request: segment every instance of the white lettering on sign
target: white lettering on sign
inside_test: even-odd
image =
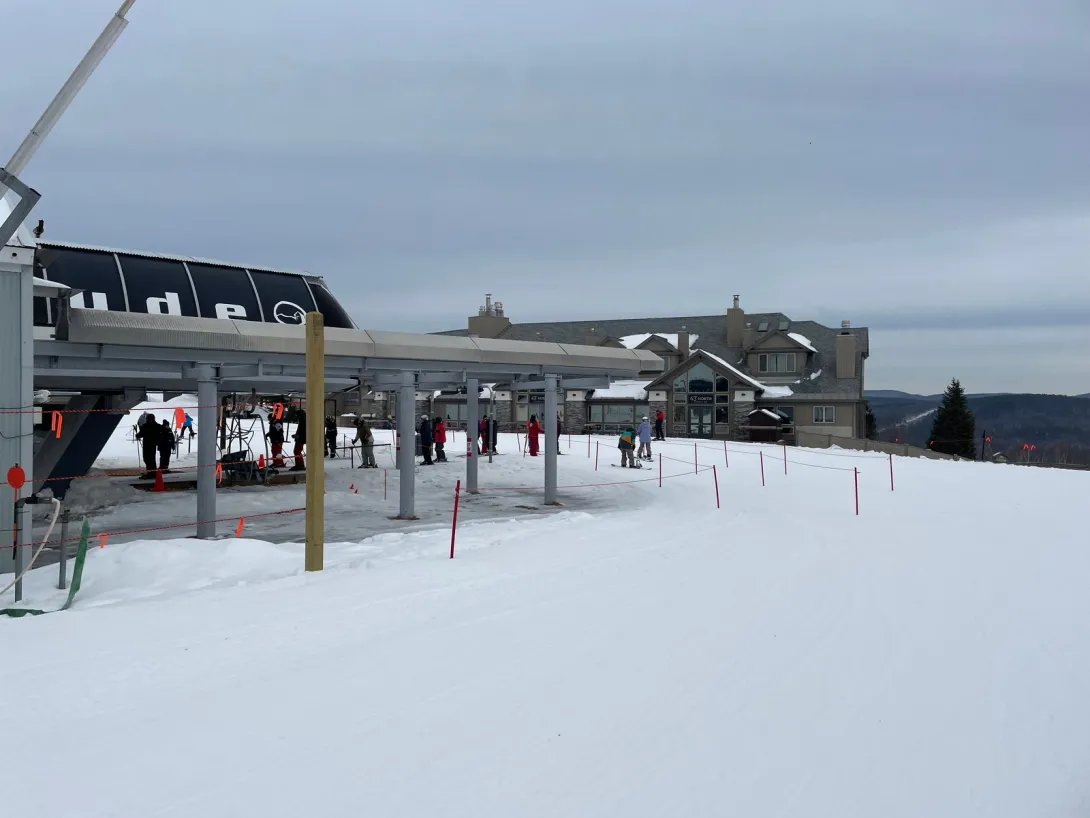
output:
[[[102,310],[109,310],[107,294],[98,292],[91,292],[92,304],[91,309]],[[70,303],[73,308],[82,309],[87,308],[83,292],[81,292],[72,297]]]
[[[147,312],[150,314],[173,315],[181,316],[182,314],[179,297],[178,293],[166,292],[164,298],[157,298],[153,297],[146,300]]]
[[[216,317],[220,319],[231,319],[238,318],[245,319],[247,315],[245,307],[241,305],[233,304],[223,304],[217,303],[215,307],[216,309]]]

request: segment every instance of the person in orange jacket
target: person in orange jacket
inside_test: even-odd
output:
[[[535,415],[531,415],[527,430],[529,452],[530,456],[538,457],[538,446],[539,436],[542,432],[542,428]]]

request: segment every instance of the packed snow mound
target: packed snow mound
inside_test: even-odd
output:
[[[563,486],[559,514],[540,505],[542,459],[517,455],[518,440],[506,435],[494,464],[480,459],[482,495],[463,497],[462,511],[494,514],[459,524],[456,557],[449,560],[451,499],[461,464],[419,470],[418,499],[447,506],[442,516],[409,524],[392,522],[374,481],[355,496],[360,474],[331,462],[327,479],[327,527],[364,526],[373,515],[392,530],[372,536],[327,536],[326,572],[304,574],[302,545],[253,539],[136,541],[92,549],[78,603],[67,613],[0,622],[0,685],[24,692],[5,722],[20,751],[8,753],[6,809],[11,815],[140,818],[157,814],[276,817],[357,815],[361,803],[376,815],[558,816],[811,816],[817,818],[1013,817],[1079,814],[1090,760],[1090,664],[1084,646],[1090,625],[1084,582],[1090,568],[1081,509],[1065,499],[1086,493],[1086,473],[817,450],[783,449],[706,441],[653,442],[665,476],[621,470],[613,438],[564,440],[559,466]],[[54,566],[28,576],[28,601],[53,601]],[[572,510],[586,491],[603,501],[590,511]],[[179,498],[160,498],[146,508],[170,509]]]

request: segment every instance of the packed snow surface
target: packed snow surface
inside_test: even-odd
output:
[[[184,538],[191,530],[91,549],[81,594],[70,612],[0,622],[0,689],[7,691],[4,814],[32,818],[425,816],[524,817],[742,816],[1016,818],[1086,814],[1090,763],[1090,610],[1085,601],[1090,558],[1080,506],[1090,475],[1081,472],[893,458],[895,491],[890,491],[890,459],[870,453],[788,449],[786,475],[780,448],[696,441],[679,440],[652,444],[663,469],[621,470],[614,438],[561,438],[560,486],[560,509],[541,506],[542,458],[522,457],[516,436],[504,435],[495,462],[480,461],[482,495],[463,496],[455,560],[449,560],[451,500],[465,460],[417,471],[418,523],[395,523],[396,489],[383,502],[375,474],[328,463],[326,571],[303,574],[302,517],[289,518],[282,543],[233,537],[208,543]],[[141,495],[130,494],[91,518],[97,532],[125,512],[149,523],[171,518],[193,495]],[[273,490],[222,490],[220,507],[253,495],[271,508],[300,504],[302,486]],[[27,577],[27,604],[54,607],[61,599],[52,565]],[[860,515],[854,509],[855,467],[859,469]]]

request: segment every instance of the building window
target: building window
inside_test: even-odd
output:
[[[813,419],[815,424],[831,424],[835,423],[835,406],[815,406],[813,409]]]
[[[673,386],[673,392],[683,394],[688,390],[687,382],[688,380],[688,371],[679,375],[674,379]]]
[[[715,381],[715,386],[716,392],[723,393],[729,392],[730,386],[728,379],[725,376],[717,375]]]
[[[783,417],[785,423],[794,423],[795,414],[794,407],[788,406],[779,406],[775,407],[775,411]]]
[[[675,405],[673,412],[673,424],[684,424],[686,419],[686,407],[683,405]]]
[[[724,405],[717,405],[715,409],[715,423],[718,425],[729,425],[730,417],[729,407]]]
[[[715,374],[710,367],[702,363],[698,363],[688,371],[688,391],[692,393],[711,393],[714,389]]]
[[[781,373],[790,373],[796,371],[796,354],[792,352],[784,353],[760,353],[758,362],[760,373],[772,374]]]
[[[528,422],[529,408],[528,402],[524,402],[520,400],[516,405],[515,410],[515,422]]]

